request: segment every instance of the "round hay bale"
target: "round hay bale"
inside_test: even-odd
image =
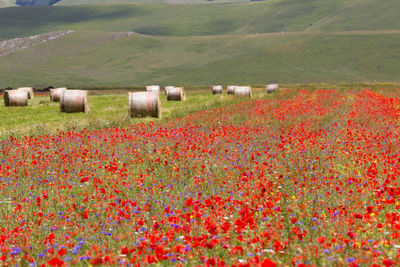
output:
[[[212,88],[212,94],[222,94],[223,87],[220,85],[214,85]]]
[[[251,95],[251,87],[249,86],[237,86],[234,91],[234,95],[238,96],[249,97],[250,99]]]
[[[87,90],[64,90],[61,95],[60,100],[60,111],[63,112],[71,113],[76,112],[82,112],[86,113],[89,111],[88,92]]]
[[[147,117],[147,116],[159,118],[161,117],[161,111],[160,106],[159,93],[150,91],[150,92],[128,92],[129,100],[129,113],[131,117]]]
[[[6,90],[4,93],[4,103],[6,107],[15,106],[27,106],[28,102],[28,94],[23,90]]]
[[[186,100],[185,92],[183,87],[173,87],[175,88],[170,88],[167,93],[167,99],[168,101],[173,100],[178,101],[182,101]]]
[[[234,94],[235,88],[238,86],[232,85],[231,86],[227,86],[227,93],[230,94]]]
[[[61,96],[64,91],[68,89],[64,87],[62,88],[60,88],[50,89],[50,100],[53,102],[60,102]]]
[[[168,93],[168,90],[175,88],[175,86],[166,86],[164,87],[165,91],[165,95],[169,94]]]
[[[149,91],[154,92],[159,92],[160,90],[160,86],[158,85],[149,85],[151,86],[146,86],[146,91],[151,92]]]
[[[20,87],[22,88],[17,88],[17,90],[23,91],[27,93],[28,95],[28,99],[32,99],[34,96],[34,92],[32,87]]]
[[[276,83],[271,83],[273,84],[268,84],[267,87],[267,93],[271,93],[275,91],[279,88],[279,85]]]

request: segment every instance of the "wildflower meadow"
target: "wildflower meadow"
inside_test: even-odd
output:
[[[61,131],[47,135],[7,139],[0,142],[0,264],[8,266],[89,266],[100,265],[139,266],[145,265],[178,266],[394,266],[400,266],[400,179],[400,90],[299,90],[281,89],[272,97],[246,100],[217,108],[204,110],[177,118],[143,122],[126,127],[76,131]]]

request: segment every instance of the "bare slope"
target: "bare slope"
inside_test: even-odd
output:
[[[29,48],[29,47],[40,44],[41,43],[51,41],[73,32],[74,31],[61,31],[57,32],[54,32],[46,34],[37,35],[23,38],[17,38],[4,41],[0,42],[0,56],[11,54],[16,51]]]

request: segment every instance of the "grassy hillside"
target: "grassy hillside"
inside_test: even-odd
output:
[[[88,5],[111,4],[138,3],[152,3],[175,4],[211,4],[218,3],[241,2],[248,2],[251,0],[58,0],[61,2],[53,3],[57,1],[51,0],[37,0],[32,4],[32,1],[28,0],[0,0],[0,8],[12,6],[15,6],[16,2],[20,2],[16,4],[23,6],[32,5],[37,6],[50,5],[68,6],[79,5]]]
[[[369,0],[271,0],[263,2],[231,3],[208,5],[118,4],[76,6],[30,7],[0,8],[0,41],[14,38],[59,31],[72,30],[76,32],[55,39],[46,35],[41,38],[13,41],[5,46],[0,43],[0,86],[47,85],[77,87],[122,87],[154,83],[167,84],[205,85],[216,83],[261,84],[271,80],[277,80],[283,83],[400,81],[400,46],[400,5],[398,0],[373,1]],[[7,52],[7,46],[14,47],[13,51]],[[79,0],[80,4],[90,0]]]
[[[400,29],[400,7],[398,0],[386,0],[383,5],[370,0],[340,0],[336,1],[326,0],[276,0],[272,1],[208,5],[155,5],[139,4],[117,5],[97,5],[73,7],[22,7],[0,9],[0,38],[12,38],[31,35],[59,30],[110,31],[130,31],[150,35],[173,36],[240,34],[301,31],[308,30],[316,31],[321,30],[381,30]]]
[[[400,59],[400,33],[383,34],[365,33],[311,33],[185,37],[154,37],[135,34],[130,36],[121,33],[75,32],[50,42],[42,43],[0,58],[0,82],[3,86],[18,86],[44,84],[56,86],[80,87],[89,86],[115,86],[119,87],[157,83],[162,84],[207,85],[216,83],[261,84],[276,79],[282,83],[347,82],[363,81],[368,82],[400,81],[400,70],[398,66]]]
[[[364,29],[367,30],[396,29],[400,29],[400,18],[399,14],[400,8],[400,1],[388,1],[362,0],[360,1],[355,1],[351,4],[347,5],[345,9],[341,9],[329,15],[314,23],[306,30],[320,30],[327,31],[350,30]]]
[[[56,4],[60,6],[75,5],[106,4],[110,4],[133,3],[155,3],[176,4],[210,4],[217,3],[240,2],[248,2],[251,0],[63,0]]]

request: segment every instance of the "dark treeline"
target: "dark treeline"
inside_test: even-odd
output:
[[[48,5],[50,6],[62,0],[17,0],[16,3],[17,5],[24,6],[39,6],[37,5],[44,6]]]
[[[35,93],[47,93],[51,91],[49,90],[54,88],[53,86],[49,86],[47,87],[36,87],[36,88],[34,87],[33,89]],[[8,88],[0,88],[0,94],[2,94],[5,92],[3,91],[9,90],[13,90],[17,88],[6,87]]]

